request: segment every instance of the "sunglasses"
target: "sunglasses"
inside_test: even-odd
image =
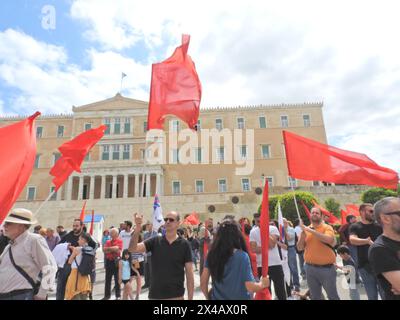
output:
[[[367,210],[368,213],[373,213],[375,211],[371,210]]]
[[[384,213],[386,215],[398,215],[396,216],[400,217],[400,211],[396,211],[392,212]]]
[[[167,222],[171,222],[171,223],[175,221],[175,219],[171,218],[164,218],[164,221]]]

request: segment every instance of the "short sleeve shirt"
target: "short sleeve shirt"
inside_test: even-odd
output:
[[[226,263],[224,270],[224,275],[221,282],[213,281],[211,300],[250,300],[252,297],[245,287],[245,282],[254,282],[255,280],[252,271],[249,257],[247,253],[241,250],[236,250]],[[208,268],[208,263],[206,259],[205,267]]]
[[[287,234],[292,238],[289,240],[287,240],[289,246],[294,246],[296,244],[295,237],[296,233],[294,228],[289,226],[288,226],[287,230]]]
[[[334,264],[336,261],[336,256],[333,250],[328,245],[324,243],[311,233],[307,232],[306,233],[304,259],[306,263],[318,265],[323,265]],[[314,230],[320,233],[334,237],[334,231],[330,225],[322,223]]]
[[[386,237],[381,234],[376,240],[369,250],[369,261],[373,272],[377,278],[379,283],[382,288],[384,292],[385,297],[382,297],[386,300],[400,300],[400,295],[395,295],[391,292],[392,286],[389,282],[382,274],[386,272],[396,271],[400,271],[400,241],[395,241]]]
[[[119,238],[118,238],[114,240],[107,240],[104,246],[104,248],[115,247],[113,246],[118,246],[119,249],[118,252],[116,252],[106,253],[106,260],[114,261],[115,260],[121,256],[121,254],[123,247],[123,241]]]
[[[268,260],[268,266],[282,265],[282,261],[279,254],[278,246],[276,245],[273,249],[269,249]],[[261,247],[261,241],[260,228],[257,226],[250,231],[250,242],[256,242],[258,247]],[[274,235],[279,237],[280,235],[279,230],[274,226],[269,225],[269,232],[270,236]],[[257,254],[256,257],[257,263],[257,267],[261,267],[262,265],[262,259],[261,254]]]
[[[373,242],[382,234],[382,227],[376,223],[366,224],[361,223],[363,222],[356,222],[350,226],[349,231],[349,235],[355,235],[362,239],[367,239],[369,236]],[[369,245],[363,245],[361,246],[357,246],[358,263],[358,267],[361,268],[368,264],[368,255]]]
[[[188,241],[180,237],[170,244],[164,236],[157,236],[143,241],[147,252],[151,252],[152,254],[151,280],[149,294],[149,299],[165,299],[181,297],[184,295],[185,291],[184,284],[185,264],[192,261],[192,253],[190,245]]]

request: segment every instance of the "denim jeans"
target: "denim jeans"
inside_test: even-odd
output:
[[[298,269],[297,264],[296,251],[294,247],[288,247],[288,263],[291,274],[292,279],[294,288],[297,291],[301,290],[300,289],[300,285]]]
[[[381,291],[376,278],[368,269],[370,268],[364,266],[364,267],[358,269],[360,275],[364,285],[367,294],[368,300],[378,300],[378,294]],[[382,293],[381,292],[381,297],[383,297]]]
[[[360,296],[358,288],[359,285],[358,284],[354,284],[356,285],[352,288],[349,284],[349,289],[350,299],[353,300],[360,300]]]
[[[328,267],[317,267],[312,265],[306,264],[305,267],[306,274],[308,286],[310,291],[310,295],[312,300],[322,300],[322,287],[326,291],[329,300],[340,300],[337,290],[336,281],[336,270],[334,266]]]
[[[305,266],[304,255],[304,251],[300,253],[298,253],[300,268],[300,272],[303,277],[304,277],[306,273],[305,271],[304,264]]]

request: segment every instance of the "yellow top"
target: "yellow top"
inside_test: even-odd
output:
[[[335,254],[332,249],[328,247],[328,245],[324,243],[320,240],[314,235],[306,231],[304,258],[305,262],[310,264],[321,265],[333,264],[336,262],[336,258]],[[333,228],[329,225],[323,223],[314,230],[323,234],[333,236],[334,238],[334,232]]]

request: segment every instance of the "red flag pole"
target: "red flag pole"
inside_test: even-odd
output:
[[[84,222],[85,218],[85,213],[86,201],[85,201],[81,211],[80,217],[80,221]]]
[[[90,230],[89,232],[91,236],[93,235],[94,221],[94,211],[92,208],[92,214],[91,221]]]

